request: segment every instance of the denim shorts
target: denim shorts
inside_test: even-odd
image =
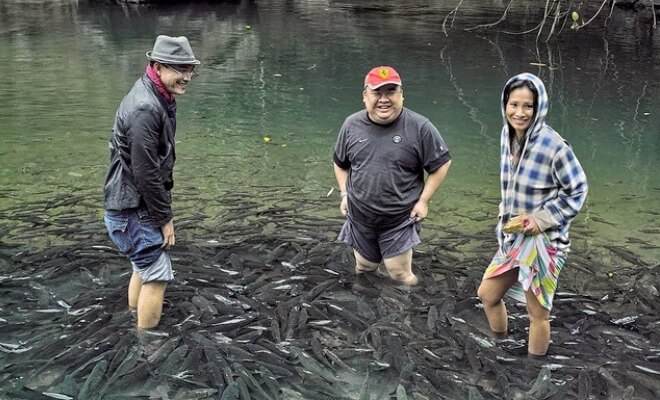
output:
[[[163,237],[160,228],[155,225],[153,220],[145,209],[132,209],[128,210],[116,211],[105,210],[104,221],[111,239],[121,252],[127,255],[132,264],[135,271],[139,273],[144,283],[154,281],[172,281],[173,275],[170,258],[162,249]]]
[[[347,214],[347,218],[340,232],[338,239],[343,241],[349,245],[368,261],[375,263],[379,263],[384,259],[390,258],[404,253],[412,248],[421,242],[419,235],[421,228],[421,223],[410,218],[397,226],[384,230],[365,226],[356,222]]]

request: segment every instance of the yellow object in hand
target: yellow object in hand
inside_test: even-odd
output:
[[[518,232],[522,232],[524,228],[524,220],[514,218],[507,222],[503,228],[503,232],[507,234],[515,233]]]

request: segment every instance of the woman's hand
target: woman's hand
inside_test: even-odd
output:
[[[535,220],[532,216],[528,215],[524,215],[524,225],[523,232],[527,235],[536,235],[540,233],[540,229]]]
[[[521,232],[526,235],[535,235],[541,232],[539,227],[534,218],[530,215],[526,214],[522,214],[515,217],[511,218],[504,228],[503,231],[506,233],[510,233]]]

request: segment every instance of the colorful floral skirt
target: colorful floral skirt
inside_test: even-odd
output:
[[[531,289],[541,305],[547,310],[551,310],[554,296],[560,271],[565,261],[565,257],[561,256],[557,249],[549,240],[545,234],[541,233],[534,236],[528,236],[521,234],[517,234],[515,240],[509,244],[505,244],[503,249],[499,249],[484,274],[483,280],[491,278],[518,267],[518,282],[508,290],[507,295],[518,301],[526,303],[525,292]]]

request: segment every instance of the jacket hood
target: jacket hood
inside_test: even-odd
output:
[[[510,78],[506,83],[502,92],[501,99],[501,108],[504,124],[504,129],[506,132],[508,138],[509,125],[506,118],[506,105],[504,102],[504,96],[510,86],[517,81],[529,81],[536,88],[537,96],[534,114],[534,119],[527,130],[526,135],[528,137],[536,136],[545,124],[545,118],[548,112],[549,105],[547,92],[544,84],[536,75],[529,73],[521,73]]]

